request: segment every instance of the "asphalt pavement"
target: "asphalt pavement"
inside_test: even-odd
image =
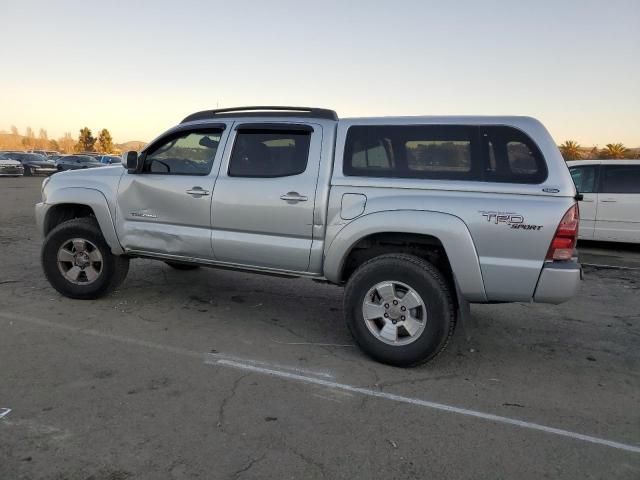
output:
[[[204,268],[194,271],[175,271],[159,261],[134,260],[125,283],[111,296],[95,301],[70,300],[57,294],[46,282],[38,262],[41,240],[34,226],[33,206],[39,199],[41,178],[0,178],[0,479],[112,480],[135,479],[360,479],[441,479],[640,478],[640,271],[587,266],[578,297],[560,306],[530,304],[472,305],[472,321],[457,331],[450,347],[433,362],[413,369],[392,368],[372,361],[355,348],[342,318],[342,288],[308,280],[286,279]],[[596,246],[590,264],[600,265],[601,256],[616,257],[621,266],[636,266],[633,256],[609,246]]]

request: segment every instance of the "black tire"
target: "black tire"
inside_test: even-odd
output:
[[[24,176],[33,176],[33,172],[31,168],[32,167],[26,166],[24,168]]]
[[[416,256],[405,254],[384,254],[362,264],[353,274],[347,283],[344,295],[344,308],[346,323],[355,341],[366,354],[378,361],[390,365],[404,367],[414,366],[431,360],[444,350],[455,329],[456,313],[452,292],[444,276],[430,263]],[[362,309],[364,298],[372,287],[384,281],[395,281],[404,283],[417,292],[424,301],[427,317],[424,329],[413,342],[405,345],[390,345],[377,338],[366,325]]]
[[[173,268],[177,270],[194,270],[199,268],[199,265],[196,264],[184,263],[168,261],[165,261],[166,264]]]
[[[46,237],[41,252],[41,261],[45,275],[50,283],[59,293],[70,298],[79,299],[95,299],[108,294],[120,285],[126,277],[129,267],[129,258],[112,254],[102,234],[95,218],[85,217],[66,221],[55,227]],[[85,285],[80,285],[72,283],[65,277],[58,266],[58,252],[62,245],[74,238],[79,238],[87,240],[95,245],[102,257],[102,265],[100,274],[93,282]]]

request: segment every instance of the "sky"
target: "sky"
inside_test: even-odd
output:
[[[640,0],[590,0],[374,1],[256,1],[172,0],[138,1],[0,0],[2,39],[0,43],[0,130],[47,128],[50,139],[69,131],[74,137],[85,124],[95,132],[106,127],[117,142],[152,139],[193,111],[211,108],[250,105],[288,105],[334,108],[340,117],[392,115],[530,115],[542,120],[558,143],[570,138],[585,146],[621,142],[630,147],[640,146]]]

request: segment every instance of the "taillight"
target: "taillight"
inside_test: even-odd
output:
[[[566,213],[562,219],[556,231],[547,254],[546,260],[555,260],[562,261],[571,259],[577,242],[579,223],[579,213],[578,204],[574,204]]]

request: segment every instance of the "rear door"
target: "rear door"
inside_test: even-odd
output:
[[[579,201],[580,216],[579,238],[589,240],[594,238],[594,233],[598,202],[598,195],[595,188],[598,184],[598,175],[599,165],[586,165],[584,166],[572,166],[569,170],[578,192],[583,195],[583,200]]]
[[[225,154],[215,188],[212,207],[213,247],[216,260],[242,265],[304,272],[308,270],[313,234],[313,217],[315,194],[321,154],[322,126],[310,123],[241,123],[236,125],[230,137],[229,144],[233,145]]]
[[[598,203],[594,239],[598,240],[611,241],[640,243],[640,165],[636,164],[622,165],[610,165],[602,164],[601,171],[600,192],[598,196]]]

